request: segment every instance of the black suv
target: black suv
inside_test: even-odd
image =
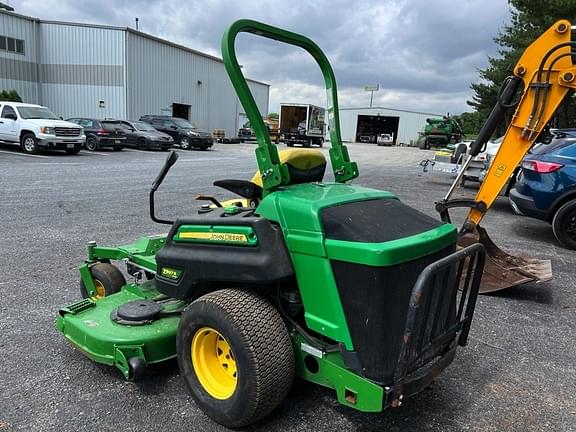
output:
[[[207,132],[199,130],[186,120],[181,118],[157,115],[145,115],[140,117],[140,121],[146,122],[150,124],[156,129],[172,136],[175,142],[183,149],[187,150],[194,148],[205,150],[213,146],[213,136]]]
[[[94,151],[104,147],[110,147],[117,151],[124,149],[126,138],[124,129],[120,122],[116,120],[100,120],[88,118],[70,118],[66,120],[77,124],[83,127],[86,137],[85,148],[90,151]]]

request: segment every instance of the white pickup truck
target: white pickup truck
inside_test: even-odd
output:
[[[18,144],[24,153],[33,154],[38,153],[42,150],[64,150],[70,154],[77,154],[85,143],[84,129],[76,124],[61,120],[47,108],[39,105],[0,101],[0,141]]]

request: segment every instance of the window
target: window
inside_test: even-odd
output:
[[[16,113],[14,109],[10,106],[4,106],[1,116],[3,118],[7,118],[8,113],[9,114],[13,114],[14,117],[16,117]]]
[[[25,54],[24,44],[24,40],[17,39],[5,36],[0,35],[0,50],[21,54]]]
[[[182,128],[187,129],[195,129],[195,128],[191,123],[186,120],[179,118],[175,118],[173,121],[176,125]]]
[[[22,107],[18,107],[18,111],[21,118],[26,119],[44,119],[57,120],[60,118],[45,107],[24,106]]]

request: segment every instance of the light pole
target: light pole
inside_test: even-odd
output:
[[[373,95],[374,91],[378,91],[379,89],[379,84],[375,84],[377,85],[365,85],[364,87],[364,91],[369,91],[371,92],[370,103],[370,108],[372,108],[373,100]]]

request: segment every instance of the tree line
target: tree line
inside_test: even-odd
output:
[[[478,132],[496,102],[499,88],[506,77],[512,74],[512,70],[523,52],[530,44],[534,40],[560,18],[576,21],[576,0],[509,0],[511,16],[510,23],[505,25],[494,39],[498,46],[498,56],[488,58],[489,64],[487,68],[480,70],[480,82],[470,84],[474,94],[467,104],[475,109],[471,112],[466,112],[460,115],[459,119],[465,134],[474,134]],[[551,122],[551,126],[559,128],[576,127],[576,102],[574,97],[566,97]],[[503,135],[505,125],[501,125],[498,133]]]
[[[0,92],[0,101],[23,102],[21,98],[16,90],[4,90]]]

